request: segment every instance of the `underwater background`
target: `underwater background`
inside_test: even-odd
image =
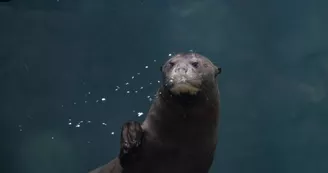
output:
[[[322,0],[247,0],[73,0],[12,0],[8,2],[0,2],[0,124],[1,130],[0,173],[83,173],[107,162],[118,154],[119,146],[119,136],[121,125],[128,120],[143,120],[159,84],[160,76],[159,66],[173,53],[192,51],[200,53],[208,57],[217,65],[222,66],[222,73],[219,78],[221,97],[221,110],[219,140],[211,173],[328,173],[328,1]]]

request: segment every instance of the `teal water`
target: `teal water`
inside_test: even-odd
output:
[[[0,2],[0,71],[1,163],[1,172],[20,173],[81,173],[105,163],[118,154],[119,132],[122,123],[130,119],[142,121],[160,80],[159,67],[170,54],[192,50],[208,57],[223,68],[220,78],[220,86],[222,106],[220,123],[219,142],[211,173],[328,173],[328,167],[328,88],[328,33],[327,13],[328,2],[321,0],[308,1],[280,0],[275,1],[261,0],[240,1],[236,0],[191,0],[187,1],[141,0],[132,1],[122,0],[90,0],[12,0],[8,2]]]

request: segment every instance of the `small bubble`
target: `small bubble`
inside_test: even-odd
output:
[[[87,101],[84,102],[87,103]]]
[[[91,93],[92,92],[88,92],[89,96]]]
[[[149,98],[149,101],[152,101],[152,98]]]
[[[140,87],[140,89],[143,89],[143,87]]]
[[[131,92],[129,91],[125,92],[129,94]]]
[[[82,121],[80,121],[76,126],[77,128],[81,126],[80,124],[84,122]]]
[[[99,101],[100,100],[96,100],[97,104]]]
[[[148,67],[149,66],[145,66],[146,70]]]
[[[23,125],[19,125],[17,126],[21,128],[22,126]]]
[[[135,92],[136,93],[138,93],[137,89]]]
[[[115,91],[118,91],[118,89],[115,89]]]
[[[24,130],[20,129],[21,132]]]
[[[152,85],[152,82],[148,83],[151,85]]]
[[[91,141],[87,141],[87,143],[91,143]]]
[[[71,121],[70,123],[69,121],[68,125],[72,125]]]
[[[156,60],[153,61],[156,62]]]
[[[103,98],[100,100],[105,101],[106,101],[106,98]]]
[[[157,82],[160,83],[159,79]]]
[[[102,123],[102,125],[107,126],[107,124],[106,123]]]
[[[130,78],[134,79],[136,77],[133,76]]]
[[[142,73],[137,73],[137,75],[140,75]]]
[[[125,85],[129,85],[128,81],[127,83],[126,81]]]
[[[87,123],[91,123],[90,119],[88,122],[87,120]]]
[[[116,133],[112,132],[111,131],[111,135],[114,135]]]
[[[135,111],[136,110],[131,111],[134,113]]]
[[[147,96],[147,98],[150,98],[150,96]]]
[[[172,56],[171,52],[168,56]]]
[[[55,137],[51,137],[52,141],[54,138]]]
[[[64,105],[61,105],[61,107],[64,107]]]
[[[143,114],[143,112],[138,112],[138,117],[142,116]]]
[[[76,102],[74,102],[74,105],[76,105]]]

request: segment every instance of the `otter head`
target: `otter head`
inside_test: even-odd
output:
[[[195,95],[200,92],[207,89],[215,87],[217,84],[216,79],[217,75],[221,73],[221,68],[217,67],[207,58],[199,54],[195,53],[187,53],[185,54],[178,54],[170,58],[161,68],[163,76],[163,87],[167,90],[174,95]]]

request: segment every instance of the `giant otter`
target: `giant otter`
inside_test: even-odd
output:
[[[218,88],[217,75],[221,73],[221,68],[214,65],[208,58],[196,53],[181,53],[170,58],[161,68],[163,78],[162,83],[151,106],[146,118],[142,124],[134,121],[130,121],[123,125],[121,133],[121,150],[118,157],[107,164],[89,173],[208,173],[212,164],[217,142],[218,132],[219,106],[220,101]]]

